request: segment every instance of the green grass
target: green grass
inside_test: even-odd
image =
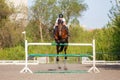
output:
[[[16,47],[1,49],[0,52],[0,60],[24,60],[25,58],[25,51],[24,47],[20,46],[16,46]],[[38,53],[47,54],[52,53],[56,53],[56,46],[29,46],[28,51],[28,53],[33,53],[34,54]],[[86,47],[73,47],[75,46],[71,47],[73,46],[68,46],[67,53],[72,54],[80,54],[81,53],[87,55],[85,54],[91,51],[92,53],[92,48],[91,50],[89,46],[88,48]],[[63,52],[59,54],[64,54],[64,52]]]

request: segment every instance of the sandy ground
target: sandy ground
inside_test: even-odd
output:
[[[85,72],[87,73],[34,73],[34,72],[39,71],[40,71],[56,70],[56,71],[58,70],[56,64],[41,64],[37,65],[29,66],[32,71],[33,71],[33,73],[34,74],[28,73],[20,73],[20,70],[22,70],[24,66],[22,65],[0,65],[0,80],[120,80],[120,65],[97,65],[97,66],[100,71],[100,73],[92,73],[94,72],[89,73]],[[67,64],[68,70],[86,70],[86,71],[92,66],[90,65],[74,64],[73,64]],[[63,66],[62,63],[61,66]],[[63,70],[62,68],[61,71]]]

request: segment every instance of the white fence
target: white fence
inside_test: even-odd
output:
[[[28,65],[28,46],[33,45],[46,46],[44,45],[49,46],[55,45],[57,44],[49,43],[28,43],[26,39],[25,41],[25,63],[26,63],[24,68],[20,71],[20,73],[27,72],[33,73],[32,72],[29,68]],[[91,46],[92,47],[93,55],[92,54],[93,60],[93,66],[87,71],[90,72],[93,70],[95,72],[100,72],[96,66],[95,63],[96,59],[95,46],[95,40],[93,40],[92,43],[69,43],[66,45],[71,46]]]
[[[120,61],[110,61],[100,60],[96,60],[95,63],[99,65],[120,65]],[[93,61],[91,60],[87,57],[82,57],[82,64],[93,64]]]
[[[25,60],[0,60],[0,65],[25,65]],[[39,63],[39,61],[35,60],[28,60],[28,65],[38,65]]]

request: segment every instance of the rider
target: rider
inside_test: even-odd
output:
[[[63,25],[66,26],[66,21],[64,17],[63,18],[63,14],[59,14],[59,16],[56,20],[54,28],[57,26],[58,26],[58,21],[60,18],[63,22]]]
[[[66,26],[68,31],[68,27],[67,27],[65,17],[64,19],[63,14],[59,14],[59,16],[56,20],[54,28],[54,30],[57,25],[58,27],[58,21],[60,18],[63,22],[63,25]],[[68,36],[70,36],[69,31],[68,32]]]

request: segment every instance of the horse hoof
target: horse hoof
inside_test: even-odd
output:
[[[61,67],[58,67],[58,69],[61,69]]]
[[[64,67],[64,70],[68,70],[67,67]]]

